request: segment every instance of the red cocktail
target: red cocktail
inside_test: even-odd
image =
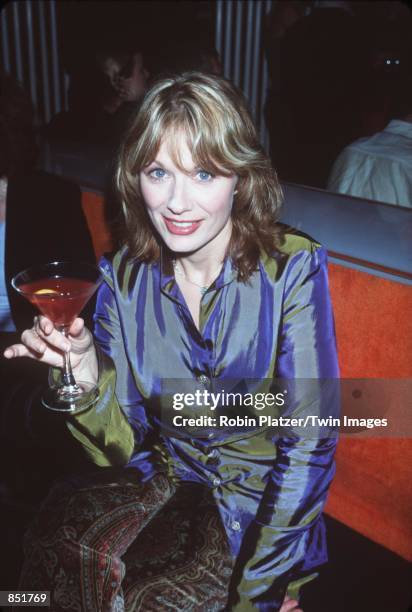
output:
[[[35,281],[19,285],[19,291],[48,318],[53,321],[56,326],[61,327],[69,327],[84,307],[97,288],[94,282],[75,278],[45,278]]]
[[[32,267],[20,273],[13,278],[12,285],[16,290],[38,308],[40,312],[50,319],[61,333],[67,335],[70,327],[74,320],[85,306],[96,290],[101,281],[101,273],[96,266],[84,263],[60,262],[53,262],[48,264]],[[61,384],[46,391],[42,400],[43,404],[48,408],[54,410],[73,413],[85,409],[97,400],[98,390],[94,384],[74,380],[70,362],[70,355],[69,352],[63,354],[64,362]]]

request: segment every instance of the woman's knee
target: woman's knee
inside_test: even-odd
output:
[[[54,487],[42,507],[34,522],[29,529],[25,539],[25,548],[34,546],[51,548],[62,556],[76,548],[80,555],[85,548],[107,555],[122,555],[147,522],[172,496],[174,489],[165,476],[159,475],[145,483],[138,483],[125,478],[119,478],[120,482],[101,482],[85,488],[77,488],[72,484],[60,483]]]

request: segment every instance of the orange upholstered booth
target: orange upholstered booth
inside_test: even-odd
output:
[[[412,560],[412,440],[408,437],[366,438],[363,432],[342,437],[338,445],[337,458],[337,473],[331,489],[326,511],[332,516],[350,527],[407,559]],[[412,379],[412,286],[404,284],[333,263],[329,265],[330,286],[334,309],[341,375],[345,378],[378,379]],[[384,416],[389,419],[398,417],[394,413],[399,406],[394,406]]]
[[[105,208],[103,197],[97,193],[89,191],[82,191],[82,206],[91,234],[97,261],[104,252],[109,252],[112,248],[112,241],[111,234],[106,221]]]
[[[327,513],[353,529],[407,559],[412,559],[412,480],[410,476],[412,461],[412,440],[406,437],[368,438],[361,432],[341,437],[337,453],[337,473],[331,489],[326,509]],[[352,379],[412,379],[412,286],[349,267],[344,260],[341,265],[335,262],[329,265],[331,293],[334,307],[340,365],[342,377]],[[103,201],[100,195],[85,190],[83,194],[83,207],[90,228],[97,258],[111,247],[111,237],[105,221]]]

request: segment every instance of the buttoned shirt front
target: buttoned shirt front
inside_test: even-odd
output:
[[[305,581],[315,567],[326,560],[325,536],[321,512],[334,470],[335,438],[320,439],[290,438],[279,436],[270,428],[252,426],[209,427],[192,430],[173,427],[173,415],[179,414],[172,405],[173,391],[190,388],[207,388],[217,392],[253,381],[269,391],[272,380],[336,379],[338,375],[333,319],[329,297],[325,250],[319,245],[299,235],[287,234],[281,252],[271,257],[262,254],[258,268],[247,283],[239,282],[230,258],[226,259],[222,272],[202,298],[200,308],[200,325],[197,329],[174,277],[161,263],[147,264],[130,261],[126,250],[119,252],[111,262],[104,260],[101,265],[105,280],[98,294],[95,335],[100,351],[100,401],[96,408],[72,419],[70,429],[96,463],[103,465],[121,462],[136,470],[142,480],[150,479],[157,470],[165,469],[176,482],[188,481],[201,483],[213,492],[239,572],[235,610],[275,610],[280,603],[275,595],[292,582]],[[304,410],[305,398],[301,396],[294,407],[294,414]],[[157,441],[148,446],[145,442],[149,435]]]

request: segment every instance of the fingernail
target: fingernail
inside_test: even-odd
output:
[[[13,357],[13,351],[11,349],[7,349],[6,351],[5,349],[4,356],[5,358],[9,358]]]

